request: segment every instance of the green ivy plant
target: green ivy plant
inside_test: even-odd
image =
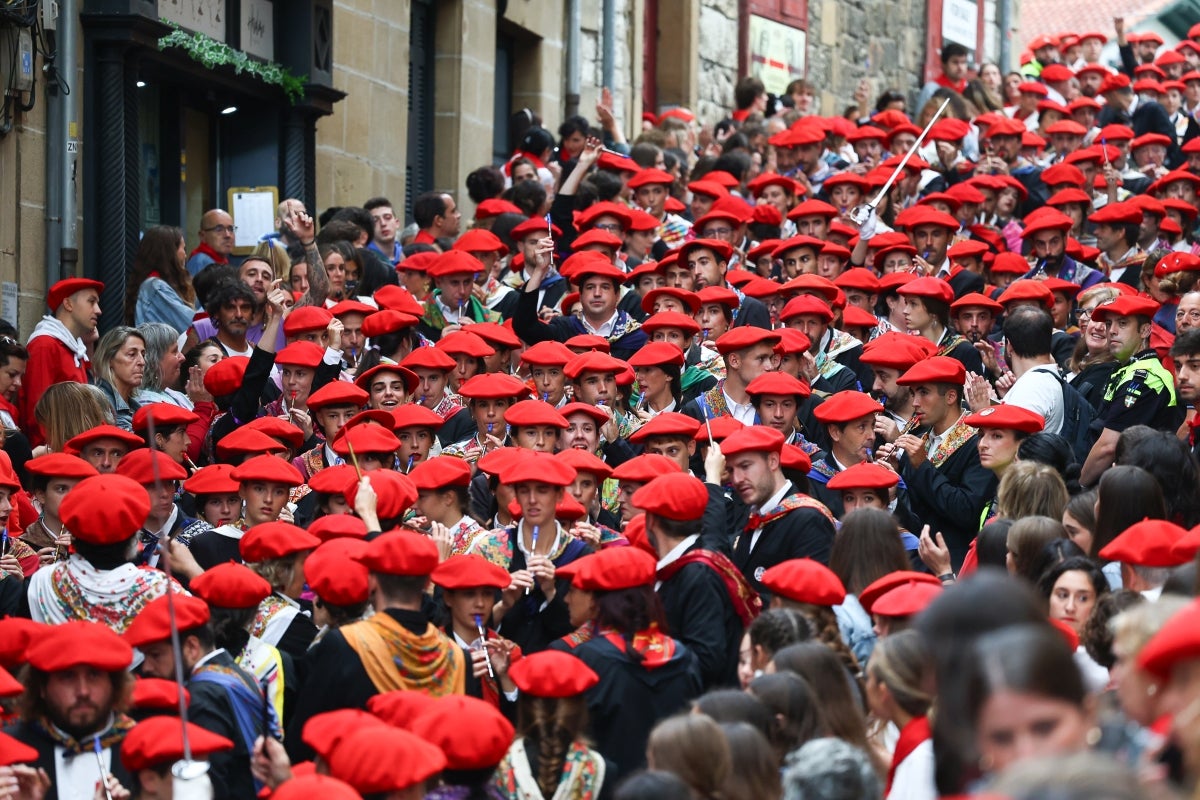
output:
[[[305,95],[304,87],[307,76],[296,77],[287,69],[274,61],[264,62],[253,58],[242,51],[237,50],[202,33],[189,33],[173,23],[162,20],[173,29],[171,33],[159,39],[158,44],[160,52],[174,46],[182,48],[189,57],[210,69],[219,66],[231,66],[238,75],[246,73],[267,84],[280,87],[293,105]]]

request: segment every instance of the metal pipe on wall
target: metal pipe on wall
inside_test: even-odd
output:
[[[568,0],[566,19],[566,50],[565,57],[566,67],[565,71],[566,79],[565,115],[570,116],[578,114],[580,103],[581,81],[581,27],[582,19],[581,0]]]
[[[999,0],[998,24],[999,28],[999,55],[998,64],[1001,75],[1007,75],[1010,70],[1010,65],[1012,60],[1011,51],[1011,41],[1013,10],[1013,0]]]
[[[78,55],[79,17],[77,0],[59,0],[55,34],[54,80],[47,80],[48,101],[47,106],[46,167],[47,171],[45,273],[47,287],[62,278],[74,275],[79,258],[77,198],[80,144],[73,86],[78,74]]]
[[[615,6],[615,0],[602,0],[602,88],[614,89],[615,59],[615,23],[616,19]]]

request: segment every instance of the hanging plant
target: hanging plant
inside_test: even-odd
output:
[[[237,75],[248,74],[267,84],[280,87],[293,105],[304,96],[304,84],[307,76],[296,77],[288,69],[273,61],[265,62],[252,58],[244,52],[237,50],[202,33],[189,33],[173,23],[162,20],[172,28],[171,33],[159,39],[158,45],[160,52],[174,46],[183,49],[189,57],[210,69],[220,66],[231,66]]]

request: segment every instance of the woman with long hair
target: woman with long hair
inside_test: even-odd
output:
[[[186,268],[187,252],[183,231],[175,226],[153,226],[145,232],[134,257],[132,269],[127,279],[125,306],[125,323],[137,326],[147,322],[159,322],[168,324],[180,334],[185,333],[191,325],[196,309],[196,294],[190,274]]]
[[[937,795],[934,779],[932,734],[927,717],[933,702],[932,666],[920,636],[916,631],[908,629],[883,639],[875,649],[865,671],[865,688],[868,708],[877,720],[893,724],[900,732],[892,753],[884,796],[894,800],[933,800]]]
[[[787,671],[763,675],[754,679],[747,690],[750,695],[758,699],[772,714],[772,725],[769,738],[776,757],[777,767],[781,766],[787,754],[811,740],[829,734],[824,702],[812,685],[799,675]]]
[[[780,800],[782,793],[778,760],[774,758],[768,739],[759,730],[748,722],[722,723],[721,728],[728,743],[732,760],[736,767],[730,771],[721,792],[724,800]]]
[[[733,765],[729,746],[719,725],[707,716],[685,713],[663,720],[651,732],[647,746],[647,760],[650,769],[667,771],[675,774],[691,787],[697,800],[716,800],[722,797],[721,791],[733,769]]]
[[[1161,486],[1151,473],[1137,466],[1118,465],[1105,470],[1098,485],[1095,512],[1096,524],[1090,547],[1081,547],[1090,556],[1099,560],[1099,552],[1130,526],[1146,519],[1167,519],[1168,510]],[[1112,590],[1122,588],[1120,565],[1117,561],[1105,564],[1102,569]]]
[[[44,452],[62,452],[67,441],[84,432],[105,424],[111,425],[114,421],[113,412],[103,393],[94,386],[72,382],[62,382],[50,385],[37,402],[34,411],[35,420],[45,433],[46,441]],[[34,452],[35,457],[43,452]],[[130,430],[132,420],[130,415]]]
[[[140,404],[133,398],[143,382],[146,363],[146,349],[144,337],[134,327],[118,326],[104,334],[97,344],[92,362],[96,386],[101,390],[112,406],[117,426],[132,433],[132,418]]]
[[[997,489],[996,507],[998,516],[1016,520],[1031,516],[1045,516],[1059,520],[1069,498],[1066,486],[1061,476],[1052,468],[1044,464],[1030,461],[1021,461],[1006,469]]]
[[[1006,563],[1010,574],[1024,578],[1035,586],[1039,578],[1037,570],[1044,548],[1054,540],[1066,538],[1065,531],[1059,520],[1061,516],[1061,511],[1058,517],[1036,515],[1018,518],[1009,530],[1007,540],[1008,558]]]
[[[588,721],[587,701],[583,693],[596,687],[600,677],[577,657],[565,653],[549,650],[526,656],[514,664],[509,674],[519,690],[516,737],[508,753],[496,768],[493,786],[506,800],[550,800],[554,798],[599,798],[612,769],[601,754],[591,749],[585,737]]]
[[[1077,306],[1076,318],[1081,332],[1068,366],[1068,381],[1095,409],[1101,406],[1105,389],[1109,379],[1118,365],[1108,347],[1107,327],[1105,321],[1092,321],[1092,314],[1096,308],[1113,300],[1119,295],[1118,290],[1105,286],[1095,286],[1081,292],[1076,298]]]

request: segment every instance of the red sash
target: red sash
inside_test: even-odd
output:
[[[675,561],[658,571],[657,579],[664,582],[668,581],[685,566],[692,563],[700,563],[711,569],[721,578],[730,600],[744,627],[748,626],[758,616],[762,609],[762,601],[741,572],[726,556],[719,552],[703,549],[688,552]]]
[[[652,623],[649,628],[637,632],[629,642],[619,632],[609,629],[600,635],[621,652],[631,649],[642,656],[641,666],[649,670],[659,667],[669,662],[675,656],[676,644],[674,639],[658,629],[657,625]]]
[[[887,776],[887,783],[884,796],[891,792],[893,780],[898,766],[920,745],[925,741],[931,738],[931,730],[927,717],[915,717],[901,729]]]

